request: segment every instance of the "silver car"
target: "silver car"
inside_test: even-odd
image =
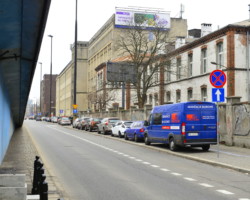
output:
[[[105,135],[106,134],[110,134],[112,132],[111,129],[115,124],[116,122],[121,121],[119,118],[113,117],[107,117],[109,118],[105,118],[100,122],[102,123],[98,124],[98,133],[101,134],[101,133]]]

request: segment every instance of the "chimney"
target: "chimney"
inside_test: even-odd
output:
[[[184,45],[185,45],[185,38],[183,37],[177,37],[175,43],[175,49],[176,49]]]
[[[202,37],[212,32],[212,24],[204,23],[202,23],[201,26],[201,37]]]

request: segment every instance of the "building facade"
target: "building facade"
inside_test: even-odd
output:
[[[240,97],[243,102],[249,101],[249,36],[250,24],[249,19],[238,23],[232,24],[213,32],[209,32],[202,37],[191,42],[176,49],[167,55],[165,57],[171,61],[170,66],[165,66],[173,69],[158,75],[160,87],[153,88],[148,95],[148,104],[155,105],[173,102],[173,103],[198,100],[199,101],[212,101],[212,89],[213,87],[210,82],[210,75],[213,70],[219,69],[224,71],[226,75],[226,83],[224,87],[226,97]]]
[[[43,79],[41,83],[41,112],[43,116],[55,116],[56,112],[56,79],[58,75],[53,75],[52,73],[52,77],[50,74],[44,74]],[[51,105],[50,102],[50,90],[51,92]],[[52,80],[52,82],[50,82],[50,77],[52,78]]]
[[[71,48],[72,54],[72,58],[71,60],[58,76],[56,80],[56,88],[57,86],[56,95],[56,116],[73,116],[73,107],[74,99],[73,101],[74,93],[74,65],[75,45],[72,45]],[[78,114],[88,110],[87,95],[87,89],[88,83],[87,78],[88,70],[87,72],[88,50],[88,42],[77,42],[77,65],[76,88],[76,101]]]

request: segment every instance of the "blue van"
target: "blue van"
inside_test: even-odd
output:
[[[144,136],[144,140],[146,145],[150,145],[150,143],[164,143],[169,144],[169,148],[173,151],[177,150],[178,146],[182,146],[201,147],[204,151],[208,151],[211,144],[217,144],[217,113],[216,104],[209,102],[185,102],[183,103],[171,104],[156,106],[153,108],[149,117],[147,130],[145,132]]]

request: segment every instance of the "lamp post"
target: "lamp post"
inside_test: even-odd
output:
[[[51,118],[51,107],[52,93],[51,95],[52,91],[52,42],[53,36],[51,35],[49,35],[47,36],[51,38],[51,57],[50,72],[50,96],[49,111],[49,115]]]
[[[75,47],[74,51],[75,49],[74,54],[74,91],[73,100],[73,104],[76,104],[76,89],[77,73],[77,0],[76,0],[75,15]]]
[[[216,65],[223,67],[227,69],[227,67],[221,64],[215,62],[211,62],[211,64]]]
[[[40,66],[40,113],[42,113],[42,109],[41,102],[42,96],[41,98],[42,94],[41,89],[42,89],[41,87],[42,79],[42,62],[39,62]]]

